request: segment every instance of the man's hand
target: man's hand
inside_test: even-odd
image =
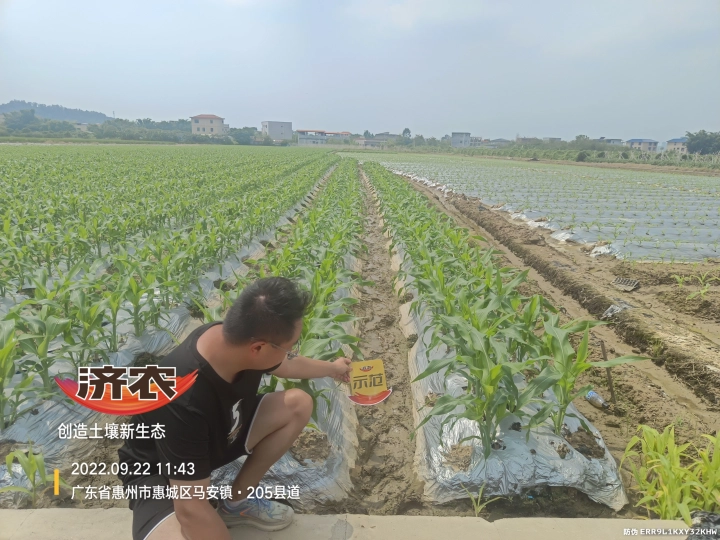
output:
[[[331,376],[336,380],[344,382],[350,382],[350,375],[352,371],[351,360],[347,358],[339,358],[332,362],[331,366],[333,371]]]

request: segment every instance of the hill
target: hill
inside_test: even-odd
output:
[[[94,124],[100,124],[111,118],[103,113],[98,112],[67,108],[59,105],[48,105],[18,100],[13,100],[5,104],[0,104],[0,114],[13,112],[30,109],[34,109],[36,117],[54,120]]]

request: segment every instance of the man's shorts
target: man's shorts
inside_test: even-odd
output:
[[[134,540],[146,540],[151,533],[166,519],[172,516],[175,512],[173,499],[165,498],[139,498],[129,500],[129,507],[133,512],[132,536]],[[164,492],[170,484],[166,477],[159,475],[152,475],[131,479],[124,482],[124,486],[137,486],[139,491],[140,486],[149,486],[152,493],[154,486],[161,486]],[[246,442],[257,412],[258,407],[264,395],[260,394],[256,399],[251,415],[251,420],[245,424],[238,435],[242,447],[246,449]],[[247,455],[246,452],[240,455]]]

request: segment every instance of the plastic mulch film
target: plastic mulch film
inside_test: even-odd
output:
[[[609,218],[603,222],[574,224],[570,216],[574,211],[579,217],[595,210],[594,202],[588,201],[573,201],[571,209],[555,220],[545,212],[526,208],[526,203],[513,203],[496,199],[472,190],[455,190],[448,184],[385,165],[391,172],[441,192],[445,197],[452,193],[461,193],[482,199],[481,210],[488,209],[509,214],[511,219],[519,221],[532,228],[543,228],[552,232],[550,236],[557,241],[581,244],[591,247],[589,256],[610,255],[622,259],[674,260],[694,261],[717,257],[718,241],[716,230],[710,223],[702,223],[696,229],[672,222],[667,216],[658,215],[652,216],[643,214],[635,219]],[[522,201],[529,192],[518,191],[517,200]],[[697,199],[696,204],[701,204],[702,199]]]
[[[432,503],[443,503],[456,499],[468,498],[465,488],[476,493],[485,485],[484,494],[499,496],[518,495],[529,489],[546,486],[563,486],[578,489],[595,501],[604,504],[617,511],[621,509],[628,501],[615,461],[597,429],[571,404],[567,413],[577,415],[588,425],[599,447],[604,448],[604,455],[601,459],[587,457],[575,449],[563,437],[556,435],[550,426],[544,425],[532,430],[526,443],[526,431],[515,431],[510,427],[521,419],[511,414],[501,422],[498,435],[503,448],[493,451],[488,460],[484,459],[481,442],[475,438],[461,444],[471,447],[470,466],[465,470],[459,470],[448,463],[447,453],[464,438],[480,434],[475,423],[463,418],[451,429],[446,428],[440,436],[442,422],[447,416],[434,416],[417,432],[415,461],[416,469],[425,483],[424,497]],[[410,313],[411,301],[400,307],[402,330],[406,337],[416,336],[417,340],[408,353],[410,379],[414,379],[427,368],[430,361],[447,356],[445,344],[429,349],[432,333],[432,322],[421,301],[419,313]],[[426,405],[426,398],[432,395],[451,393],[454,397],[465,393],[466,380],[457,375],[445,376],[442,371],[412,384],[411,389],[414,404],[413,413],[416,426],[433,408]],[[392,271],[411,269],[411,260],[406,258],[402,243],[396,243],[392,257]],[[418,293],[412,285],[413,278],[409,275],[406,281],[397,280],[395,286],[397,292],[402,286],[417,299]],[[556,401],[552,391],[546,391],[542,402],[524,408],[528,414],[534,414],[547,400]],[[567,416],[565,422],[571,434],[581,428],[580,420]],[[517,375],[515,381],[521,390],[525,385],[524,377]]]
[[[312,510],[315,505],[343,499],[351,488],[350,470],[354,467],[357,454],[357,416],[353,405],[342,385],[338,390],[336,381],[329,378],[312,380],[316,389],[326,389],[330,403],[329,407],[323,399],[318,399],[317,410],[318,421],[316,425],[320,431],[326,434],[330,448],[328,458],[317,462],[307,459],[300,463],[289,451],[273,466],[263,478],[262,484],[268,486],[298,486],[301,499],[293,501],[293,506],[304,511]],[[211,479],[213,484],[231,484],[246,458],[243,457],[213,472]],[[355,285],[349,288],[338,289],[335,300],[345,297],[359,298],[359,291]],[[348,254],[345,258],[345,268],[358,272],[360,268],[360,260]],[[358,335],[358,321],[340,323],[349,335]],[[352,357],[353,352],[348,345],[342,345],[343,350],[348,358]],[[331,347],[337,347],[338,343],[333,343]]]
[[[46,401],[39,404],[32,414],[26,414],[0,433],[0,443],[16,443],[19,448],[26,450],[26,442],[32,441],[34,450],[42,452],[48,469],[68,469],[71,464],[88,456],[97,448],[97,441],[103,439],[105,424],[117,422],[117,418],[90,410],[78,404],[55,401]],[[192,331],[204,323],[193,318],[186,307],[180,306],[167,311],[163,328],[150,327],[138,338],[132,334],[132,325],[128,323],[121,324],[117,331],[124,341],[117,353],[109,353],[110,363],[117,366],[129,366],[142,352],[155,356],[165,356],[177,346],[175,340],[182,342]],[[243,276],[250,270],[241,262],[247,258],[261,258],[264,254],[263,242],[273,239],[277,228],[290,222],[296,214],[311,204],[324,180],[320,180],[303,199],[286,212],[274,226],[260,234],[244,247],[223,262],[221,273],[217,269],[204,273],[201,279],[205,299],[211,304],[217,292],[213,284],[218,278],[230,280],[236,275]],[[18,463],[14,463],[10,473],[7,469],[4,456],[0,456],[0,488],[13,485],[29,488],[30,484]],[[71,423],[101,428],[98,437],[83,439],[60,439],[59,434],[60,425]],[[59,360],[52,365],[50,375],[73,374],[70,362]],[[17,294],[13,299],[6,297],[0,299],[0,314],[28,297]],[[16,505],[26,495],[17,493],[2,493],[0,497],[0,505],[12,499]],[[119,319],[129,316],[129,312],[121,309]],[[328,430],[338,420],[328,419]],[[21,379],[18,374],[11,383],[11,387]],[[323,176],[329,177],[332,169]]]

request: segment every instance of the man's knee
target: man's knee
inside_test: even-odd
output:
[[[303,419],[306,423],[311,415],[313,407],[312,397],[302,390],[298,389],[291,389],[286,392],[286,403],[290,408],[294,416]]]

